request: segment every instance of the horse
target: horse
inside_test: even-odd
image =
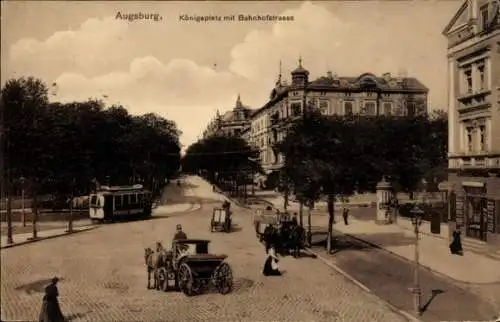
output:
[[[160,286],[157,282],[157,274],[158,268],[163,266],[166,260],[168,253],[161,243],[162,242],[156,242],[156,252],[149,247],[145,249],[145,263],[147,267],[148,279],[148,289],[151,288],[150,285],[151,277],[153,277],[153,288],[158,290]]]
[[[147,268],[148,280],[147,288],[150,289],[151,287],[151,277],[153,277],[153,288],[156,289],[158,288],[156,274],[157,269],[156,262],[157,264],[157,259],[155,255],[155,252],[149,247],[145,249],[145,264]]]
[[[290,231],[290,243],[288,247],[292,254],[294,258],[300,257],[300,250],[303,248],[305,239],[305,229],[301,226],[297,225],[293,225]]]
[[[266,253],[272,247],[274,247],[277,252],[281,253],[283,242],[282,237],[279,231],[276,227],[272,225],[268,225],[265,229],[263,235],[263,239],[266,249]]]

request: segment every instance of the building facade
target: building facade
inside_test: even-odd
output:
[[[381,76],[376,76],[370,73],[365,73],[357,77],[340,77],[330,72],[312,81],[309,80],[309,72],[302,66],[302,62],[299,58],[299,66],[291,72],[291,83],[283,82],[280,75],[270,95],[270,99],[264,106],[253,113],[250,126],[243,134],[250,144],[258,148],[260,152],[261,165],[268,174],[283,166],[284,158],[276,149],[275,144],[284,138],[286,134],[286,129],[283,125],[285,120],[301,117],[304,111],[304,107],[315,109],[326,115],[350,115],[355,114],[375,116],[380,115],[411,115],[427,113],[427,100],[428,89],[415,78],[399,76],[393,76],[388,73]]]
[[[241,99],[239,94],[238,96],[235,105],[232,110],[226,112],[221,116],[218,110],[213,120],[209,123],[207,127],[203,133],[203,137],[206,138],[215,135],[239,135],[250,126],[250,119],[254,111],[250,108],[242,104]]]
[[[452,191],[450,202],[452,207],[450,227],[452,231],[457,230],[461,231],[463,236],[479,240],[496,247],[500,246],[500,88],[500,23],[498,1],[486,0],[466,0],[442,33],[448,40],[448,76],[449,128],[448,157],[449,181]]]

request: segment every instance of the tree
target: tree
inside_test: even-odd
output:
[[[131,116],[123,106],[104,107],[103,102],[94,100],[66,103],[48,103],[46,86],[39,80],[31,78],[10,79],[2,89],[2,102],[6,107],[6,121],[10,128],[11,166],[13,177],[18,178],[23,176],[29,179],[34,191],[63,197],[74,193],[88,194],[95,178],[99,182],[114,184],[128,184],[140,181],[157,193],[161,182],[178,171],[180,160],[179,130],[173,122],[152,113],[141,116]]]
[[[314,203],[323,195],[327,196],[329,216],[329,226],[328,249],[331,245],[334,216],[334,201],[337,196],[352,193],[360,181],[352,165],[352,161],[359,152],[355,145],[353,128],[347,119],[343,119],[336,117],[328,117],[315,113],[310,113],[307,117],[299,120],[292,126],[285,139],[279,145],[279,149],[285,156],[285,164],[282,170],[284,177],[291,182],[300,205],[308,205],[309,243],[311,236],[311,224],[310,213]]]
[[[251,174],[257,173],[262,171],[259,164],[255,160],[258,155],[258,151],[252,147],[243,139],[239,137],[218,135],[203,139],[196,142],[187,148],[186,153],[182,160],[182,166],[184,171],[191,173],[202,174],[207,177],[209,181],[219,184],[237,194],[239,185],[248,183],[251,178]]]
[[[423,116],[401,117],[377,117],[355,116],[348,117],[326,116],[311,111],[306,117],[295,121],[290,128],[285,139],[278,145],[279,149],[285,156],[285,163],[281,173],[284,190],[288,189],[286,184],[291,183],[301,207],[301,219],[302,217],[302,204],[311,205],[324,195],[327,199],[329,218],[329,229],[328,248],[331,249],[332,227],[334,220],[334,201],[355,192],[374,191],[377,183],[384,174],[396,181],[404,192],[412,192],[419,184],[421,179],[446,160],[446,144],[447,126],[443,115],[429,119]]]

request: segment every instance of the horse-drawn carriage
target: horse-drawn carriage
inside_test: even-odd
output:
[[[230,232],[231,228],[231,211],[227,208],[226,207],[220,208],[217,207],[213,209],[211,222],[210,223],[210,228],[211,232],[218,231]]]
[[[253,222],[256,232],[257,238],[262,241],[266,227],[270,225],[277,226],[279,223],[279,216],[275,213],[270,210],[264,210],[266,211],[258,210],[254,213]]]
[[[280,253],[287,251],[295,256],[299,255],[301,249],[303,249],[305,245],[305,230],[297,224],[296,220],[286,212],[274,212],[269,209],[263,210],[257,210],[254,216],[253,221],[257,237],[262,242],[266,244],[273,244]]]
[[[156,262],[154,276],[156,288],[165,291],[172,289],[180,290],[185,294],[189,296],[198,294],[205,288],[210,285],[215,286],[219,293],[226,294],[232,291],[233,285],[233,277],[231,268],[225,260],[228,256],[223,254],[219,255],[211,254],[208,251],[209,240],[196,239],[174,240],[171,251],[164,251]],[[148,287],[150,277],[148,275]]]

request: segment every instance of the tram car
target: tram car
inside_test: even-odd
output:
[[[152,193],[141,185],[137,184],[132,186],[103,186],[97,191],[89,196],[89,216],[93,223],[110,222],[119,219],[128,219],[149,218],[152,214]]]

